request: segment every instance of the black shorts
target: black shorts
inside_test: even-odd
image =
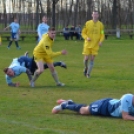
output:
[[[92,116],[93,115],[99,115],[106,116],[110,116],[110,114],[108,110],[109,101],[113,99],[111,98],[106,98],[104,99],[98,100],[90,104],[89,109],[89,110]]]

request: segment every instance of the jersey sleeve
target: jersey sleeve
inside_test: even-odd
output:
[[[100,33],[101,31],[100,36],[100,42],[103,42],[105,37],[104,32],[104,26],[101,22],[101,28]]]
[[[39,23],[37,30],[38,35],[41,40],[41,32],[40,25]]]
[[[6,81],[7,85],[8,84],[12,83],[12,78],[7,75],[5,75]]]
[[[128,112],[129,112],[129,107],[131,106],[132,102],[132,97],[130,100],[130,96],[128,99],[127,95],[125,98],[124,96],[121,100],[121,111]]]
[[[87,39],[88,38],[87,33],[87,32],[86,23],[82,30],[82,33],[81,34],[84,39]]]

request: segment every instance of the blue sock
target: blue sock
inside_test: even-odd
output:
[[[81,107],[85,106],[87,105],[82,104],[78,104],[72,103],[74,104],[63,104],[61,105],[62,109],[66,109],[71,110],[77,112],[79,112]]]

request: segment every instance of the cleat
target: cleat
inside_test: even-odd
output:
[[[62,109],[61,105],[59,105],[55,106],[52,110],[52,113],[55,114],[60,113],[58,112],[62,111]]]
[[[71,100],[66,100],[60,99],[56,101],[58,105],[59,104],[72,104],[74,102]]]
[[[84,76],[86,76],[87,70],[87,68],[85,68],[83,72]]]
[[[64,68],[67,68],[66,64],[64,62],[60,61],[61,63],[61,65],[60,66]]]
[[[85,77],[90,78],[90,75],[88,74],[85,75],[87,76]]]
[[[32,80],[30,83],[31,88],[32,87],[34,87],[34,82]]]
[[[67,100],[60,99],[56,101],[58,105],[59,104],[60,104],[66,101]]]
[[[7,49],[10,49],[9,45],[8,47],[7,45]]]
[[[56,86],[62,86],[60,87],[65,86],[65,84],[60,82],[56,84],[58,85]]]
[[[24,54],[24,56],[29,57],[29,52],[27,50]]]
[[[18,50],[22,49],[20,48],[22,47],[17,47]]]

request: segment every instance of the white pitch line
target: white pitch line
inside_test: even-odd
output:
[[[58,132],[60,134],[78,134],[75,132],[66,132],[61,130],[57,130],[50,128],[42,128],[34,126],[35,125],[28,124],[24,122],[20,122],[13,120],[12,121],[1,118],[0,117],[0,122],[5,123],[17,125],[20,125],[18,126],[22,125],[21,126],[31,128],[37,130],[53,130],[51,131]]]

